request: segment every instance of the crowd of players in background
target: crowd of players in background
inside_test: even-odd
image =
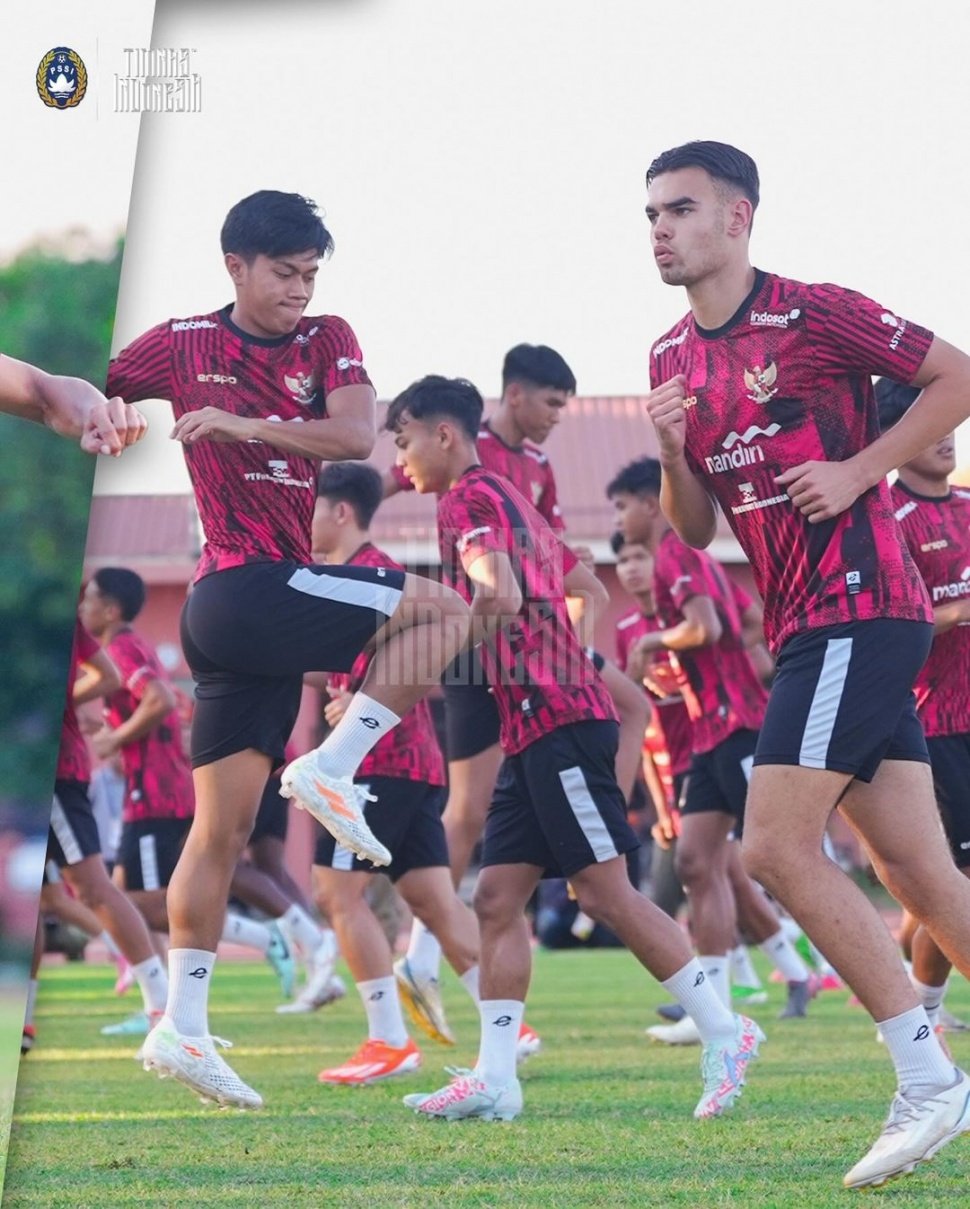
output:
[[[815,861],[810,828],[783,853],[757,793],[752,869],[799,905],[861,983],[901,1082],[886,1131],[845,1181],[859,1187],[907,1171],[967,1127],[966,1078],[948,1059],[941,1017],[947,974],[967,954],[956,911],[948,930],[915,858],[894,862],[887,826],[868,821],[865,787],[886,753],[902,779],[926,752],[895,715],[878,721],[889,745],[860,754],[839,707],[810,689],[794,759],[791,728],[764,690],[773,673],[764,638],[784,656],[793,640],[791,600],[766,593],[771,617],[711,558],[678,536],[709,533],[712,500],[696,492],[703,459],[684,441],[690,340],[722,340],[730,324],[701,325],[719,306],[680,265],[698,251],[676,226],[710,210],[726,276],[751,283],[743,308],[809,296],[856,354],[864,362],[885,325],[899,333],[877,362],[936,393],[953,376],[947,346],[887,313],[849,315],[846,292],[765,277],[746,261],[758,176],[749,158],[719,144],[692,144],[651,166],[649,214],[663,280],[688,287],[697,328],[678,328],[654,347],[649,410],[660,437],[661,459],[637,458],[603,483],[617,520],[610,539],[631,604],[608,654],[590,646],[596,614],[607,598],[586,550],[569,548],[543,443],[577,389],[565,359],[548,347],[519,345],[505,357],[502,399],[484,422],[480,394],[465,380],[427,376],[399,395],[386,412],[400,470],[384,481],[354,453],[372,396],[353,335],[338,319],[327,326],[323,376],[285,377],[291,399],[304,407],[329,386],[323,429],[290,409],[255,421],[224,386],[207,405],[195,384],[219,378],[196,370],[230,348],[265,393],[260,373],[291,337],[303,354],[327,320],[301,318],[326,240],[244,243],[247,207],[294,207],[287,195],[256,195],[235,207],[222,234],[237,303],[226,311],[151,330],[113,364],[114,391],[130,401],[157,396],[173,400],[209,543],[186,610],[182,639],[198,686],[193,748],[199,818],[185,836],[193,798],[172,689],[153,651],[132,631],[145,587],[124,568],[98,572],[85,589],[52,823],[51,861],[141,987],[145,1010],[119,1031],[144,1032],[143,1063],[220,1103],[259,1108],[263,1100],[213,1050],[206,1013],[216,937],[264,951],[291,993],[295,955],[306,963],[306,981],[285,1010],[312,1011],[346,993],[333,968],[341,951],[366,1009],[368,1039],[345,1064],[319,1072],[323,1083],[369,1083],[414,1070],[422,1061],[403,1012],[440,1043],[454,1043],[438,987],[442,954],[481,1011],[480,1059],[439,1091],[404,1099],[425,1116],[513,1119],[523,1109],[516,1065],[541,1045],[523,1016],[531,964],[527,908],[544,873],[558,873],[578,903],[567,933],[583,941],[601,929],[627,947],[672,995],[671,1022],[647,1030],[657,1042],[702,1045],[702,1094],[694,1116],[717,1116],[735,1103],[765,1033],[733,1000],[732,968],[750,1004],[759,990],[742,944],[758,944],[788,986],[783,1018],[800,1019],[833,971],[745,869],[738,852],[754,777],[765,788],[792,766],[856,780],[850,812],[882,876],[914,909],[911,988],[857,970],[855,949],[798,890]],[[936,839],[926,836],[927,857],[956,904],[967,896],[948,871],[970,867],[966,768],[970,738],[967,494],[949,487],[954,461],[952,434],[904,462],[892,500],[911,553],[878,570],[884,608],[856,617],[854,568],[834,604],[808,603],[824,624],[850,626],[822,655],[802,644],[802,666],[819,659],[818,685],[856,692],[853,648],[896,626],[916,667],[928,610],[915,561],[932,596],[935,642],[915,689],[953,859],[944,867]],[[457,593],[406,573],[369,541],[381,496],[410,487],[437,495],[442,577]],[[289,455],[280,473],[244,476],[315,490],[310,567],[297,517],[259,513],[256,492],[222,501],[212,489],[230,482],[214,451],[233,450],[240,466],[264,440]],[[110,881],[86,797],[90,771],[76,709],[104,697],[107,720],[89,738],[100,758],[121,757],[125,784],[122,839]],[[812,468],[788,469],[776,479],[784,495],[766,499],[748,482],[731,513],[754,513],[783,501],[815,523],[853,503]],[[316,914],[280,863],[280,789],[325,824],[312,863]],[[330,737],[266,781],[291,728],[295,674],[321,686]],[[398,960],[367,895],[372,874],[384,865],[415,917],[407,952]],[[640,843],[625,817],[636,792],[646,797],[654,842],[650,901],[628,872]],[[428,710],[413,667],[444,673],[447,778]],[[202,904],[188,875],[203,868],[259,915],[253,919]],[[258,607],[238,605],[244,572],[262,604],[286,602],[294,633],[261,631]],[[779,365],[769,360],[743,372],[752,405],[770,405]],[[884,428],[898,422],[915,400],[887,378],[878,387]],[[257,827],[231,794],[258,770],[267,784]],[[485,830],[473,914],[455,893]],[[775,435],[795,400],[778,399],[776,423],[730,434],[742,442]],[[295,647],[326,616],[337,632],[311,656]],[[164,932],[175,903],[168,980],[150,932]],[[865,519],[888,554],[880,490]],[[808,680],[789,659],[783,692],[794,701]],[[858,435],[845,418],[826,420],[851,454]],[[753,562],[770,585],[776,572],[757,535]],[[693,956],[672,914],[685,894]],[[260,863],[255,846],[267,833],[277,840],[275,859]],[[305,481],[296,458],[329,463]],[[536,915],[539,931],[561,919],[551,905]],[[866,561],[843,542],[839,557]],[[797,340],[836,338],[798,330]],[[233,637],[216,634],[231,614]],[[45,889],[52,910],[65,895]]]

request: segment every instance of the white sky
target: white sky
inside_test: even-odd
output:
[[[276,0],[272,3],[157,1],[154,46],[191,47],[203,79],[203,113],[146,117],[139,152],[115,348],[159,320],[210,310],[231,298],[218,247],[218,231],[228,206],[259,187],[299,190],[321,202],[338,249],[321,274],[314,310],[343,314],[357,331],[377,391],[386,398],[424,372],[462,373],[494,395],[503,352],[518,340],[552,343],[571,361],[582,394],[631,394],[645,391],[647,346],[685,307],[683,293],[661,285],[649,255],[642,175],[653,154],[693,137],[722,139],[748,149],[760,164],[763,199],[752,244],[755,263],[794,277],[851,285],[962,346],[970,345],[963,282],[970,255],[968,143],[970,10],[954,4],[932,6],[920,15],[904,0],[786,6],[754,0],[736,7],[702,0],[678,9],[630,0],[568,5],[561,0]],[[152,442],[98,469],[96,491],[184,490],[180,451],[167,438],[168,414],[158,404]]]
[[[124,229],[138,129],[138,116],[113,112],[113,74],[124,69],[123,47],[149,44],[154,0],[84,0],[45,0],[41,3],[9,3],[0,6],[0,113],[3,117],[2,188],[0,195],[0,260],[7,260],[38,237],[55,236],[78,226],[87,229],[99,240],[107,241]],[[78,106],[61,111],[47,107],[36,93],[35,74],[43,56],[56,46],[67,46],[79,54],[88,71],[88,91]]]

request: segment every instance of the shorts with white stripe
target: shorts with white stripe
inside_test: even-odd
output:
[[[79,781],[58,779],[55,784],[48,844],[48,859],[54,861],[58,868],[78,864],[87,857],[101,854],[100,840],[89,797],[87,784]]]
[[[167,888],[192,822],[191,818],[176,819],[164,818],[131,821],[123,824],[116,863],[124,869],[125,889],[150,891]]]
[[[970,733],[932,737],[927,739],[932,769],[936,799],[955,863],[963,869],[970,870]]]
[[[481,864],[485,866],[505,864],[529,864],[543,868],[543,877],[569,877],[594,863],[600,863],[639,848],[639,841],[626,820],[626,805],[614,773],[619,728],[614,721],[594,720],[561,726],[533,742],[520,753],[507,757],[501,768],[486,821]]]
[[[806,631],[791,638],[781,650],[755,757],[754,765],[792,765],[843,772],[869,783],[883,759],[929,762],[925,739],[916,712],[912,684],[927,656],[932,638],[932,626],[922,622],[879,618]]]
[[[303,673],[311,671],[349,672],[358,655],[396,610],[403,591],[405,573],[391,568],[346,566],[305,566],[292,562],[261,562],[207,574],[195,584],[181,615],[181,641],[197,687],[191,742],[193,767],[198,767],[250,748],[269,754],[275,766],[284,763],[284,749],[299,710]]]
[[[731,815],[736,819],[735,836],[740,836],[743,823],[746,798],[758,733],[752,730],[743,728],[733,732],[710,751],[693,754],[680,802],[682,815],[710,812],[719,812]]]

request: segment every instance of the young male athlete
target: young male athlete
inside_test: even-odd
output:
[[[207,542],[182,617],[182,643],[198,689],[191,736],[197,812],[169,887],[171,993],[166,1016],[146,1040],[145,1066],[177,1078],[206,1098],[243,1107],[260,1107],[263,1101],[217,1054],[207,1028],[208,991],[232,873],[251,833],[258,802],[272,767],[280,763],[298,710],[305,671],[349,670],[362,648],[375,651],[363,688],[321,748],[295,760],[283,771],[282,792],[295,798],[351,849],[383,864],[391,857],[363,823],[361,793],[351,778],[366,754],[429,689],[466,640],[469,612],[457,594],[430,581],[385,568],[320,567],[310,560],[310,529],[319,461],[367,457],[375,439],[375,399],[356,339],[345,321],[333,315],[306,316],[320,260],[333,245],[313,203],[296,194],[261,191],[233,206],[220,238],[236,300],[219,311],[160,324],[137,339],[110,364],[110,391],[126,399],[170,399],[176,416],[173,435],[183,446]]]
[[[377,798],[364,808],[368,824],[393,855],[388,874],[410,909],[440,941],[449,962],[476,1003],[478,998],[478,924],[471,910],[455,895],[441,815],[445,798],[445,768],[427,701],[421,701],[402,718],[400,725],[369,753],[356,773],[357,782]],[[390,944],[364,893],[376,867],[358,859],[324,831],[317,840],[313,866],[314,888],[318,904],[337,930],[341,951],[353,975],[367,1015],[368,1039],[347,1062],[320,1072],[320,1082],[345,1085],[368,1084],[416,1069],[422,1056],[406,1030]],[[383,495],[380,473],[363,463],[328,464],[320,473],[312,539],[314,555],[333,565],[398,567],[370,540],[370,524]],[[351,702],[353,689],[366,673],[367,656],[361,656],[350,675],[329,676],[326,718],[333,725]],[[424,1014],[406,991],[402,998],[416,1021],[423,1026]]]
[[[506,353],[502,368],[502,395],[493,413],[482,422],[476,443],[482,466],[512,482],[556,532],[564,530],[552,466],[540,447],[562,418],[566,405],[577,389],[575,375],[561,354],[546,345],[518,344]],[[460,884],[480,837],[502,759],[497,708],[478,661],[472,658],[450,672],[444,683],[448,797],[443,818],[455,887]],[[444,1044],[455,1043],[441,1001],[438,978],[441,958],[441,946],[419,919],[414,922],[408,954],[395,965],[402,992],[422,1013],[424,1030]],[[385,495],[412,488],[412,483],[396,464],[384,477]],[[526,1023],[521,1045],[534,1053],[540,1046],[539,1039]]]
[[[970,359],[925,329],[861,295],[833,285],[807,285],[752,268],[747,250],[760,181],[751,156],[723,143],[695,142],[662,153],[647,169],[647,211],[655,260],[664,283],[685,286],[691,311],[651,347],[648,410],[656,429],[663,468],[661,505],[684,542],[702,548],[714,538],[716,499],[746,552],[765,606],[766,639],[779,660],[749,788],[743,845],[747,867],[789,910],[878,1022],[897,1072],[898,1090],[882,1135],[845,1177],[846,1186],[866,1186],[904,1173],[970,1126],[970,1079],[947,1060],[877,910],[822,849],[826,823],[835,806],[864,839],[880,875],[895,897],[927,924],[941,948],[964,973],[970,972],[970,885],[953,864],[937,819],[926,748],[910,689],[932,641],[930,600],[896,527],[886,473],[913,458],[970,413]],[[924,388],[920,402],[879,438],[871,374],[883,374]]]
[[[933,608],[934,636],[928,659],[916,677],[915,689],[917,709],[926,736],[936,798],[954,861],[965,876],[970,877],[970,491],[949,484],[956,464],[954,434],[950,432],[901,466],[891,492],[896,517],[913,558],[930,593]],[[920,925],[913,936],[911,981],[934,1027],[940,1031],[942,1007],[951,965],[925,925]],[[918,389],[880,377],[875,386],[881,431],[886,431],[902,418],[920,395]]]
[[[606,591],[509,481],[486,470],[478,461],[475,444],[484,403],[470,382],[430,376],[412,385],[391,403],[386,424],[395,434],[399,463],[420,492],[437,494],[439,544],[443,569],[472,606],[472,633],[500,712],[502,745],[506,758],[486,821],[481,871],[473,900],[481,929],[481,1046],[476,1070],[463,1072],[438,1093],[405,1097],[405,1103],[428,1116],[514,1119],[522,1109],[522,1094],[515,1072],[517,1036],[530,976],[531,951],[524,909],[543,875],[569,878],[584,913],[609,927],[694,1016],[704,1038],[703,1091],[695,1116],[717,1116],[735,1102],[762,1035],[755,1024],[728,1011],[691,954],[680,928],[630,885],[624,855],[639,844],[625,818],[625,800],[616,780],[617,719],[607,691],[579,643],[566,612],[565,595],[580,592],[601,603]]]

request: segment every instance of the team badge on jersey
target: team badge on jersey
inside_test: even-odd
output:
[[[77,52],[67,47],[55,47],[42,58],[36,73],[36,88],[41,99],[48,107],[63,109],[77,106],[85,95],[88,77],[84,63]]]
[[[315,381],[312,373],[306,374],[298,371],[294,376],[284,375],[284,383],[296,401],[306,406],[312,405],[315,388]]]
[[[765,367],[755,365],[752,370],[744,369],[744,381],[749,393],[747,397],[758,404],[767,404],[778,391],[774,386],[777,376],[777,365],[773,362],[769,361]]]

